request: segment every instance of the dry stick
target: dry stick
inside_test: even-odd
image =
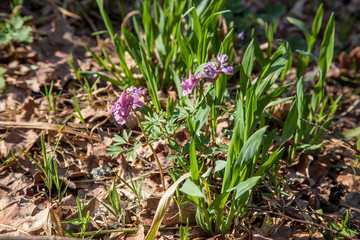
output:
[[[18,228],[13,227],[8,225],[2,224],[0,222],[0,226],[6,228],[18,231],[27,235],[28,236],[32,236],[30,234]]]
[[[166,188],[165,183],[163,170],[161,166],[161,164],[159,160],[155,151],[150,143],[148,138],[144,130],[140,120],[137,114],[134,110],[132,110],[138,122],[142,132],[145,138],[147,144],[150,148],[153,154],[159,168],[161,177],[161,181],[163,186],[163,190],[166,191]]]
[[[343,234],[334,229],[324,226],[320,224],[304,220],[293,218],[283,214],[282,213],[274,212],[270,210],[260,209],[252,207],[246,207],[248,210],[257,211],[261,210],[261,212],[269,213],[270,214],[274,214],[280,216],[289,220],[305,224],[315,226],[339,235],[347,239],[352,240],[358,240],[360,239],[353,238]]]
[[[326,129],[323,127],[315,123],[313,123],[305,119],[301,118],[298,118],[301,120],[309,124],[317,127],[323,130],[329,134],[330,135],[338,139],[343,142],[350,147],[350,149],[354,150],[357,154],[358,155],[360,155],[360,150],[359,150],[352,144],[346,140],[336,135],[332,132],[330,130]]]
[[[1,127],[10,128],[28,128],[37,129],[50,130],[65,133],[67,133],[79,136],[86,138],[91,139],[90,136],[87,135],[79,131],[78,130],[65,125],[52,124],[45,122],[18,122],[4,121],[0,121],[0,129]],[[96,135],[91,138],[93,139],[100,142],[101,141],[100,137],[97,133]]]

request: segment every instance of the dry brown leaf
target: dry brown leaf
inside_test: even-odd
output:
[[[20,148],[25,151],[31,144],[37,141],[39,137],[37,133],[33,130],[16,129],[12,129],[5,135],[4,140],[0,142],[0,152],[2,156],[6,159],[10,157],[12,151],[15,155],[15,156],[19,157],[23,153],[18,149]]]
[[[21,235],[23,236],[25,232],[29,234],[38,234],[43,231],[46,225],[47,217],[49,213],[50,207],[48,206],[37,206],[31,201],[25,198],[19,197],[15,197],[7,196],[0,200],[0,214],[2,217],[0,220],[1,224],[22,230],[18,231],[10,230],[0,225],[0,230],[1,228],[3,234],[10,235]]]

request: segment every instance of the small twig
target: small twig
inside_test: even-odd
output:
[[[254,211],[259,211],[263,212],[280,216],[287,219],[291,221],[298,222],[303,224],[312,225],[323,229],[339,235],[347,239],[352,240],[358,240],[360,239],[353,238],[343,234],[334,229],[324,226],[320,224],[304,220],[293,218],[284,214],[277,212],[272,211],[261,208],[249,207],[245,207],[249,210]]]
[[[66,236],[72,236],[76,237],[85,236],[91,236],[95,234],[107,234],[121,232],[135,232],[139,230],[139,228],[126,228],[124,229],[120,229],[108,230],[96,231],[81,233],[74,233],[71,235],[67,234]]]
[[[329,134],[330,135],[338,139],[343,142],[349,147],[357,153],[357,155],[360,155],[360,150],[357,149],[356,146],[355,146],[346,140],[338,136],[329,130],[315,123],[313,123],[305,119],[301,118],[298,118],[301,120],[309,124],[317,127],[323,130]]]
[[[83,235],[86,236],[90,236],[97,233],[98,234],[107,234],[121,232],[135,232],[139,230],[138,226],[137,228],[131,228],[115,229],[98,231],[86,232]],[[178,230],[181,228],[179,227],[162,227],[164,228],[159,228],[160,231],[173,230]],[[76,237],[82,236],[82,234],[83,233],[73,233],[72,235]],[[144,230],[147,231],[151,228],[148,227],[144,227]],[[197,226],[187,226],[190,228],[197,228]],[[70,236],[68,233],[66,236]]]
[[[18,122],[4,121],[0,121],[0,128],[19,128],[30,129],[28,128],[35,129],[39,129],[56,131],[62,133],[66,133],[75,135],[90,139],[90,138],[91,137],[86,134],[68,126],[64,125],[53,124],[45,122]],[[99,142],[101,141],[100,137],[98,134],[94,135],[91,139],[93,139]]]
[[[27,235],[28,236],[32,236],[30,234],[18,228],[13,227],[8,225],[2,224],[0,222],[0,226],[6,228],[18,231]]]
[[[90,134],[90,139],[91,139],[93,132],[95,129],[104,124],[108,121],[111,115],[109,114],[106,118],[106,119],[101,122],[97,124],[91,129]]]
[[[153,154],[158,166],[159,170],[160,170],[161,180],[163,186],[163,190],[166,191],[166,188],[165,183],[163,170],[161,166],[161,164],[154,149],[149,141],[149,140],[144,130],[140,120],[136,112],[133,109],[133,112],[139,124],[141,130],[145,138],[147,144],[150,148]]]
[[[123,26],[125,26],[129,19],[134,16],[139,14],[141,13],[137,10],[132,10],[134,11],[129,12],[124,18],[121,24]]]

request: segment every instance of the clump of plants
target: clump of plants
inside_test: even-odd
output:
[[[148,232],[146,239],[154,239],[166,211],[175,192],[179,195],[179,191],[196,206],[195,216],[197,225],[209,235],[226,234],[233,227],[234,219],[243,217],[247,211],[247,206],[251,205],[256,186],[270,180],[273,181],[274,192],[278,195],[286,194],[278,180],[268,172],[278,172],[277,164],[281,161],[292,161],[300,151],[312,151],[326,144],[321,138],[324,131],[315,126],[329,127],[340,100],[327,97],[325,87],[325,77],[333,57],[335,28],[333,15],[328,19],[319,54],[312,53],[322,22],[322,6],[318,9],[311,33],[303,28],[303,24],[298,20],[290,18],[288,20],[302,29],[308,42],[308,51],[293,52],[288,43],[278,41],[277,49],[271,49],[277,24],[273,22],[266,24],[266,36],[269,46],[264,57],[254,33],[239,63],[234,58],[235,49],[233,47],[234,29],[232,28],[223,36],[217,27],[219,17],[230,11],[224,9],[226,1],[212,1],[208,6],[202,5],[197,6],[191,1],[165,1],[162,7],[158,1],[142,0],[139,16],[133,18],[134,33],[122,26],[121,35],[116,34],[111,22],[103,7],[103,0],[96,0],[107,30],[95,34],[109,34],[120,61],[120,69],[116,68],[105,49],[103,53],[104,58],[88,49],[97,62],[107,70],[108,74],[96,73],[99,77],[121,87],[121,97],[110,102],[112,115],[119,125],[125,125],[129,115],[134,114],[145,140],[145,144],[149,146],[161,175],[161,186],[165,193],[160,201],[151,227]],[[117,135],[113,138],[114,144],[108,148],[109,155],[116,157],[124,152],[130,157],[136,158],[135,148],[141,145],[138,140],[132,145],[129,140],[131,133],[124,130],[122,136]],[[165,172],[152,145],[154,141],[165,140],[171,152],[168,158],[173,159],[174,167]],[[318,74],[314,76],[315,85],[312,96],[306,95],[303,84],[304,73],[311,59],[318,64]],[[128,67],[124,57],[126,52],[137,64],[146,83],[146,88],[136,88],[139,84]],[[168,98],[166,108],[161,107],[158,90],[171,85],[177,89],[177,99]],[[115,216],[121,216],[121,208],[116,192],[108,190],[111,203],[104,206]],[[298,69],[296,82],[284,84],[287,72],[292,65],[292,59],[295,54],[299,55]],[[273,113],[276,106],[291,101],[290,111],[282,118],[276,117]],[[219,135],[217,131],[218,119],[224,116],[229,116],[227,120],[231,123],[223,135]],[[190,137],[183,146],[176,139],[176,133],[181,130],[187,131]],[[164,178],[165,173],[171,175],[174,183],[167,189]],[[227,90],[229,80],[237,85],[233,89]],[[143,101],[142,97],[147,92],[152,100]],[[260,69],[256,77],[252,76],[254,67]],[[228,145],[221,141],[221,136],[229,139]],[[293,95],[288,94],[292,86],[295,90]],[[139,111],[144,115],[145,121],[138,116]],[[90,73],[77,71],[77,76]],[[182,202],[177,199],[177,203],[180,207]]]

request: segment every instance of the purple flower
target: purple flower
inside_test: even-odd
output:
[[[216,56],[215,62],[209,62],[205,63],[204,72],[205,77],[212,77],[217,74],[223,73],[228,75],[232,75],[233,73],[233,67],[227,65],[230,63],[225,62],[228,60],[228,56],[225,54],[218,53],[217,58]]]
[[[144,88],[138,88],[140,89],[134,88],[128,88],[127,90],[126,88],[126,93],[129,94],[130,94],[134,97],[133,104],[137,107],[141,107],[145,104],[139,100],[139,99],[143,93],[144,92]]]
[[[182,95],[185,96],[191,93],[195,87],[196,87],[200,80],[201,80],[202,76],[198,77],[196,76],[200,73],[198,72],[197,72],[193,75],[192,76],[192,71],[190,68],[189,77],[188,79],[185,79],[181,77],[182,81],[183,82],[179,85],[183,87]]]
[[[237,36],[238,39],[240,40],[244,40],[245,38],[245,36],[244,32],[240,32]]]
[[[128,116],[134,105],[136,106],[134,107],[140,107],[144,105],[144,103],[139,100],[140,97],[144,91],[143,87],[139,89],[134,88],[130,88],[123,91],[119,99],[115,102],[110,102],[111,104],[111,111],[114,116],[115,120],[121,125],[124,125]]]

